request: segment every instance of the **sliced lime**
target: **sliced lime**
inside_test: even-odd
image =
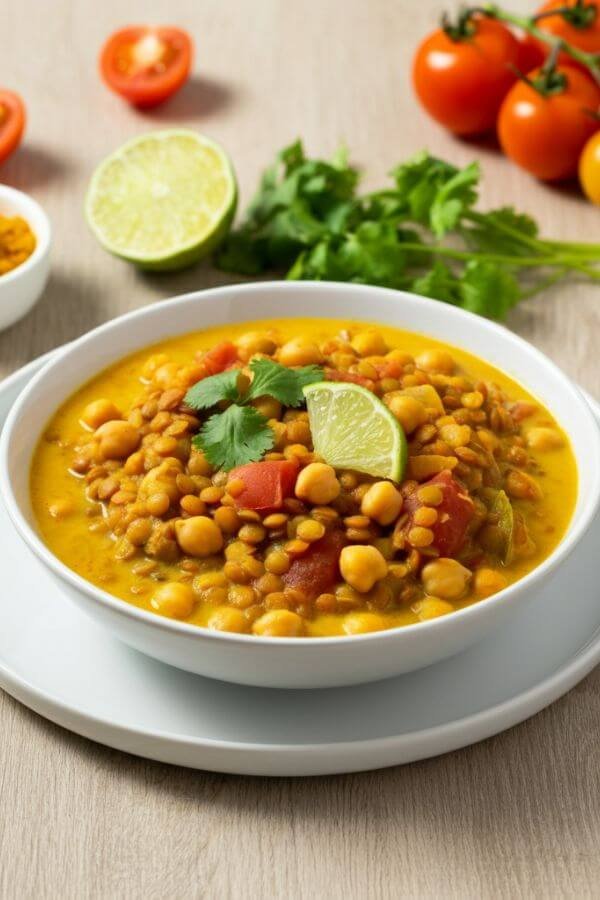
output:
[[[237,194],[235,176],[229,159],[219,146],[205,137],[191,130],[173,129],[150,133],[130,140],[102,162],[92,176],[86,199],[85,210],[88,223],[105,249],[144,268],[159,270],[178,269],[195,262],[214,248],[226,233],[234,214]]]
[[[399,482],[404,472],[407,458],[406,438],[400,425],[389,410],[375,394],[361,386],[352,383],[332,382],[319,382],[304,388],[314,449],[325,461],[336,468],[356,470],[370,475]]]

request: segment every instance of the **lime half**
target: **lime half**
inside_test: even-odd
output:
[[[105,249],[144,268],[159,270],[178,269],[195,262],[214,248],[227,231],[234,214],[237,194],[235,176],[229,159],[219,145],[191,130],[174,129],[150,133],[131,140],[102,162],[92,176],[86,199],[85,210],[88,223]]]
[[[352,383],[332,382],[319,382],[304,388],[314,449],[326,462],[336,468],[356,470],[370,475],[399,482],[404,472],[407,458],[406,438],[400,424],[377,396],[363,387]]]

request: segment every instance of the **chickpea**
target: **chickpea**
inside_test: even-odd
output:
[[[355,612],[346,615],[343,625],[343,631],[349,635],[372,632],[382,630],[386,628],[386,623],[384,618],[380,615],[370,612]]]
[[[246,618],[241,610],[225,606],[214,609],[207,622],[208,628],[215,630],[239,633],[247,632],[249,624]]]
[[[442,616],[454,611],[452,604],[444,600],[434,597],[426,597],[417,603],[413,608],[420,620],[424,621]]]
[[[223,535],[217,524],[211,519],[205,516],[194,516],[178,521],[176,525],[176,531],[177,541],[183,552],[192,556],[204,558],[219,552],[223,546]]]
[[[188,461],[188,465],[187,467],[190,475],[197,476],[207,476],[211,475],[213,471],[213,467],[207,460],[202,451],[197,450],[193,450]]]
[[[424,588],[427,593],[443,600],[456,600],[464,595],[472,575],[471,571],[454,559],[441,557],[426,564],[422,569],[421,577]]]
[[[51,503],[48,507],[48,511],[51,516],[56,519],[64,518],[72,513],[74,509],[72,502],[64,497]]]
[[[427,412],[425,407],[419,401],[412,397],[400,394],[396,394],[391,396],[388,403],[389,409],[401,425],[406,434],[410,434],[427,421]]]
[[[159,587],[156,591],[151,601],[151,605],[155,610],[161,614],[169,617],[181,619],[186,618],[191,614],[194,604],[194,594],[190,585],[180,582],[167,582]]]
[[[170,504],[170,499],[168,494],[164,492],[157,492],[157,493],[150,495],[146,501],[146,507],[149,513],[154,516],[159,517],[165,514],[169,508]]]
[[[374,329],[369,329],[357,334],[350,343],[352,347],[360,356],[383,356],[388,351],[383,337],[379,332]]]
[[[269,610],[254,622],[252,628],[253,632],[258,635],[273,637],[281,637],[279,636],[292,637],[301,636],[304,632],[304,623],[301,617],[295,613],[285,609]]]
[[[342,576],[345,582],[359,592],[364,593],[370,591],[376,582],[384,578],[387,574],[388,568],[386,560],[378,549],[370,545],[355,545],[344,547],[341,552],[339,563]]]
[[[141,437],[137,429],[128,422],[115,419],[103,423],[95,432],[96,439],[98,437],[100,455],[103,460],[114,459],[121,459],[127,457],[137,449]]]
[[[268,419],[279,419],[282,412],[282,406],[280,402],[273,398],[269,397],[262,397],[252,401],[251,405],[260,413]]]
[[[564,446],[564,440],[561,434],[554,428],[540,426],[531,428],[526,435],[526,439],[528,446],[534,450],[543,452],[559,449]]]
[[[439,433],[442,440],[446,442],[450,447],[454,448],[467,446],[470,442],[473,435],[471,429],[468,425],[452,424],[445,424],[439,429]]]
[[[333,467],[323,463],[311,463],[300,471],[296,482],[295,493],[298,498],[316,505],[325,505],[331,502],[339,496],[341,488]]]
[[[382,525],[388,525],[397,518],[402,508],[403,500],[401,495],[390,481],[380,481],[370,486],[362,500],[361,507],[362,513]]]
[[[275,341],[263,332],[254,331],[245,333],[238,338],[236,342],[240,359],[246,362],[255,354],[259,353],[268,355],[272,355],[275,351],[277,346]]]
[[[81,420],[90,429],[95,430],[108,421],[121,419],[121,413],[114,403],[106,399],[102,398],[92,402],[87,405],[82,413]]]
[[[496,593],[506,587],[506,579],[504,575],[495,569],[483,567],[477,570],[474,577],[474,589],[476,594],[480,597],[484,598]]]
[[[455,364],[453,358],[447,351],[440,349],[432,349],[422,352],[416,359],[416,363],[419,368],[425,371],[451,375],[455,369]]]
[[[255,589],[247,585],[236,583],[230,586],[228,592],[228,600],[230,604],[238,609],[246,609],[253,605],[257,602],[257,595]]]
[[[298,337],[292,339],[284,344],[279,351],[279,361],[282,365],[290,367],[297,366],[304,366],[314,364],[318,364],[322,362],[322,356],[318,346],[314,343],[303,338]]]

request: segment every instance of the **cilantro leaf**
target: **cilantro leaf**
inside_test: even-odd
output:
[[[184,401],[187,406],[197,410],[208,409],[224,400],[237,401],[240,397],[237,385],[240,373],[240,369],[232,369],[207,377],[198,382],[187,391]]]
[[[287,406],[297,407],[305,403],[302,388],[308,384],[321,381],[324,375],[321,367],[313,365],[295,369],[288,368],[268,359],[259,358],[251,361],[250,368],[254,376],[245,400],[256,399],[267,395],[274,398]]]
[[[267,419],[251,406],[241,406],[233,404],[223,412],[214,414],[204,423],[199,432],[193,439],[193,446],[202,450],[210,463],[214,466],[228,470],[249,462],[260,460],[264,454],[273,447],[275,438],[273,430],[267,425]]]
[[[470,260],[465,268],[460,285],[461,306],[470,311],[494,319],[501,320],[505,319],[509,311],[518,301],[520,297],[520,290],[516,279],[507,271],[492,263],[475,260]]]
[[[460,282],[448,267],[437,260],[430,270],[413,281],[411,288],[415,293],[455,305],[459,304],[461,300],[460,291]]]
[[[437,191],[429,212],[429,220],[432,231],[438,238],[453,230],[460,220],[465,211],[471,207],[477,198],[477,194],[473,187],[478,183],[480,175],[478,162],[473,162],[463,169],[459,171]]]

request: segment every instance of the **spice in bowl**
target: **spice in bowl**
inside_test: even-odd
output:
[[[36,237],[26,220],[20,216],[8,216],[0,215],[0,277],[24,263],[32,254],[36,246]]]

